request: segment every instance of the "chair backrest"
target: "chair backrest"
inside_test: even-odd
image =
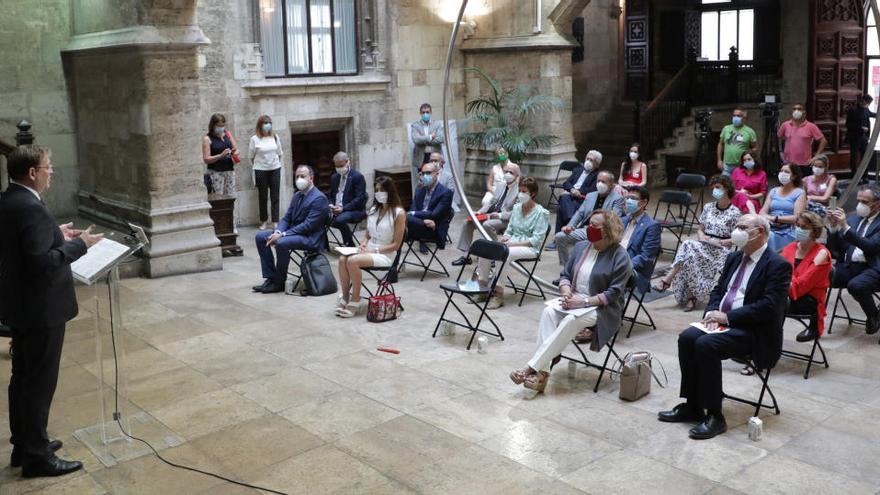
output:
[[[662,192],[658,201],[658,208],[661,203],[669,205],[689,205],[692,199],[692,194],[687,191],[678,191],[668,190]]]
[[[556,178],[554,182],[559,182],[559,179],[563,171],[570,173],[577,167],[581,166],[581,163],[575,160],[565,160],[560,163],[557,171]]]
[[[690,190],[695,189],[701,189],[705,186],[707,181],[705,176],[701,174],[685,173],[678,174],[676,181],[676,187],[680,189]]]
[[[507,261],[509,250],[507,246],[501,242],[482,239],[478,239],[472,242],[467,255],[485,259],[496,262],[501,262],[500,266],[496,266],[494,270],[495,275],[489,282],[489,287],[494,289],[499,274],[502,273],[504,265]],[[463,264],[457,279],[459,282],[464,272],[465,265]]]

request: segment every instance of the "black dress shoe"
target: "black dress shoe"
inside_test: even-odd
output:
[[[284,285],[273,282],[270,282],[269,284],[262,288],[259,292],[266,294],[277,293],[284,291]]]
[[[35,461],[30,461],[23,465],[22,476],[26,478],[59,476],[71,473],[77,471],[83,467],[82,463],[78,461],[65,461],[53,455],[51,457]]]
[[[429,250],[426,244],[421,242],[419,244],[419,252],[422,254],[429,254]]]
[[[452,262],[452,265],[455,266],[469,265],[473,263],[471,257],[467,256],[462,256]]]
[[[662,411],[658,413],[658,420],[662,422],[678,423],[679,422],[702,422],[705,418],[703,411],[695,409],[687,403],[681,403],[669,411]]]
[[[727,431],[727,427],[725,419],[722,415],[707,415],[705,420],[689,430],[689,437],[693,439],[703,440],[704,439],[710,439]]]
[[[10,466],[14,468],[21,467],[23,462],[22,455],[17,448],[13,448],[10,458]],[[49,443],[49,448],[51,452],[55,452],[62,448],[63,444],[62,440],[51,440]]]
[[[263,283],[259,285],[255,286],[252,287],[253,291],[256,292],[260,292],[272,283],[271,279],[265,279]]]
[[[561,279],[562,278],[557,278],[552,281],[551,284],[558,287],[560,285]]]
[[[880,318],[876,316],[872,317],[868,317],[866,320],[866,334],[871,335],[877,333],[880,328]]]
[[[796,339],[797,342],[806,342],[814,340],[818,337],[818,331],[812,328],[808,328],[797,334]]]

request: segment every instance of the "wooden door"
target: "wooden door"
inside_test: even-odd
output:
[[[650,52],[649,18],[650,0],[628,0],[625,7],[626,11],[624,26],[625,31],[624,42],[625,74],[625,95],[628,99],[651,100],[650,61],[651,57]]]
[[[306,164],[312,166],[315,171],[315,185],[324,193],[330,195],[330,178],[335,171],[332,158],[340,149],[340,131],[320,132],[296,134],[292,135],[292,157],[295,171],[297,165]]]
[[[845,136],[846,130],[845,123],[847,110],[856,103],[864,88],[865,19],[862,0],[811,0],[811,38],[808,95],[808,112],[829,141],[826,151],[829,155],[831,171],[849,171],[849,151]]]

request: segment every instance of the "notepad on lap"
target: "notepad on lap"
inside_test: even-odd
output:
[[[545,305],[550,307],[560,312],[572,315],[578,317],[583,315],[591,311],[595,311],[597,307],[587,306],[589,307],[570,309],[564,309],[562,306],[562,297],[556,298],[546,301]]]
[[[337,246],[335,246],[334,249],[338,254],[345,256],[349,256],[358,254],[359,247]]]
[[[723,326],[719,326],[714,330],[710,330],[706,325],[701,322],[691,322],[690,325],[706,333],[723,333],[728,331],[730,327]]]

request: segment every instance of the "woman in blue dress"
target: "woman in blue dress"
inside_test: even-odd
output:
[[[771,190],[761,210],[760,214],[769,220],[771,224],[771,233],[768,243],[770,249],[779,252],[784,247],[795,240],[795,224],[798,217],[805,209],[807,204],[805,191],[801,187],[801,180],[798,167],[787,164],[781,167],[778,178],[781,185]]]

